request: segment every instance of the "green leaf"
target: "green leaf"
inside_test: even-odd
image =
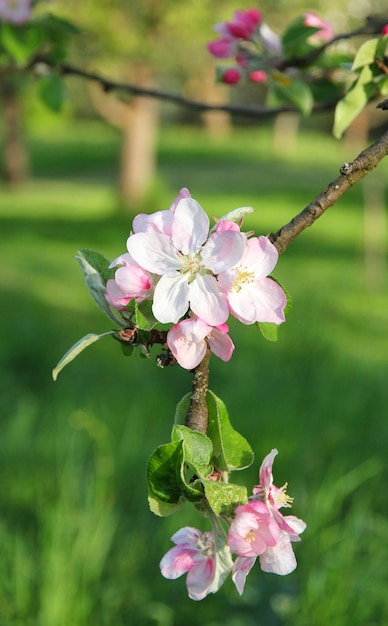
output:
[[[202,483],[205,490],[205,495],[210,506],[214,513],[219,516],[228,517],[232,516],[237,505],[248,501],[246,487],[230,483],[217,482],[209,480],[203,480]]]
[[[50,74],[50,75],[42,77],[39,82],[39,93],[40,97],[46,106],[51,110],[55,112],[59,112],[66,99],[66,93],[62,78],[56,74]]]
[[[207,392],[207,402],[209,413],[208,437],[213,441],[213,463],[219,471],[228,471],[243,469],[250,466],[254,459],[253,451],[246,439],[233,428],[230,422],[226,408],[223,402],[214,394],[210,391]]]
[[[59,373],[64,367],[78,356],[81,352],[94,343],[103,337],[114,334],[112,331],[98,335],[91,333],[86,335],[73,345],[61,359],[52,371],[52,376],[54,381],[56,381]]]
[[[105,273],[109,268],[105,265],[110,263],[101,254],[91,250],[81,250],[76,258],[80,265],[83,273],[86,284],[91,295],[99,308],[112,320],[123,328],[126,326],[126,322],[112,311],[105,297]]]
[[[186,501],[183,497],[175,504],[171,504],[163,501],[155,497],[150,493],[148,497],[149,506],[152,513],[161,517],[165,517],[170,515],[174,513],[178,510],[184,505]]]
[[[184,425],[186,420],[187,413],[190,405],[191,393],[189,392],[178,402],[175,413],[174,420],[174,424],[180,424]]]
[[[257,326],[266,340],[273,342],[277,342],[278,340],[278,325],[268,322],[257,322]]]
[[[192,470],[198,477],[207,476],[213,469],[210,463],[213,451],[213,446],[211,440],[204,434],[182,425],[175,425],[172,432],[172,441],[184,441],[184,456],[185,462],[189,465]]]
[[[371,39],[362,44],[355,56],[351,69],[355,70],[364,66],[374,63],[376,56],[377,49],[379,42],[379,38],[374,38],[376,39]]]
[[[147,476],[150,493],[153,497],[169,504],[176,505],[181,502],[182,497],[181,470],[184,461],[183,448],[183,441],[177,441],[159,446],[152,454],[148,462],[147,469]]]
[[[335,109],[333,135],[338,139],[367,104],[375,91],[375,86],[369,77],[373,78],[371,70],[369,66],[365,66],[362,71],[358,79],[351,89],[347,92],[343,99],[339,101]]]
[[[150,330],[156,325],[157,321],[153,315],[152,310],[152,300],[145,300],[139,304],[135,302],[135,311],[136,327],[142,330]]]
[[[306,83],[299,79],[296,79],[278,71],[273,71],[271,74],[272,82],[273,80],[272,87],[277,98],[281,102],[291,103],[293,105],[304,115],[310,115],[314,102],[311,90]]]
[[[117,267],[110,268],[110,262],[104,255],[97,251],[92,249],[82,249],[78,251],[86,261],[99,273],[104,284],[110,279],[114,277]]]
[[[0,43],[17,65],[21,66],[25,64],[31,56],[39,47],[42,41],[42,33],[39,24],[30,23],[16,26],[4,21],[0,26]]]
[[[309,37],[320,30],[320,27],[312,27],[304,25],[304,17],[300,16],[291,23],[281,37],[283,53],[286,60],[296,56],[304,56],[314,47],[307,41]]]
[[[379,81],[378,84],[378,88],[381,95],[385,97],[388,96],[388,76],[383,75]]]

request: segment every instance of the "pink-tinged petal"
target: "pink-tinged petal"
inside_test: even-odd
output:
[[[137,265],[137,264],[134,260],[129,253],[123,253],[123,254],[118,257],[117,257],[110,263],[109,268],[113,268],[117,266],[118,265],[128,266]]]
[[[208,274],[204,275],[197,274],[196,279],[188,285],[189,291],[190,308],[197,316],[211,326],[217,326],[226,322],[229,315],[229,311],[226,296],[219,288],[216,278]]]
[[[124,295],[117,285],[116,280],[112,279],[107,280],[105,296],[109,304],[114,308],[121,311],[126,307],[131,298]]]
[[[239,262],[244,252],[245,243],[244,238],[240,233],[233,230],[226,230],[224,231],[218,231],[212,234],[204,246],[201,255],[202,261],[205,267],[211,270],[214,274],[218,274],[231,268]]]
[[[173,212],[169,210],[163,210],[150,214],[139,214],[134,218],[132,227],[134,233],[147,232],[156,232],[165,234],[171,236],[172,223],[173,219]]]
[[[207,46],[208,50],[211,54],[217,58],[228,58],[234,55],[235,47],[235,42],[232,38],[228,37],[225,37],[209,42]]]
[[[175,209],[174,218],[172,228],[172,241],[176,249],[185,255],[194,255],[200,250],[208,235],[209,227],[209,218],[198,202],[191,198],[182,198]]]
[[[174,200],[169,209],[169,211],[173,212],[174,213],[177,206],[181,199],[186,198],[191,198],[191,196],[190,192],[187,188],[183,187],[185,188],[181,188],[177,196]]]
[[[233,567],[232,574],[232,579],[236,587],[239,594],[242,595],[245,586],[246,578],[256,561],[256,557],[237,557]]]
[[[217,328],[215,328],[208,334],[207,338],[209,345],[210,349],[217,357],[226,362],[230,360],[234,351],[235,347],[229,335],[222,331]]]
[[[152,284],[151,279],[152,281],[151,274],[139,266],[122,266],[115,273],[115,280],[120,290],[126,295],[133,297],[146,297],[151,288]]]
[[[160,565],[161,572],[164,577],[168,579],[176,579],[190,570],[197,562],[194,558],[197,554],[198,550],[189,548],[183,544],[183,546],[175,546],[168,551],[161,560]]]
[[[206,353],[207,345],[204,339],[211,328],[197,319],[187,319],[173,326],[167,334],[167,343],[170,350],[181,367],[190,370],[194,369],[203,359]],[[193,326],[196,321],[198,323]]]
[[[198,550],[198,542],[202,541],[203,533],[195,527],[186,526],[181,528],[172,535],[171,541],[177,545],[182,544],[190,544],[192,548]]]
[[[130,236],[127,241],[127,247],[129,252],[137,263],[142,267],[151,272],[160,275],[180,268],[180,260],[169,236],[154,232],[149,232],[145,233],[138,233]]]
[[[187,591],[190,598],[197,601],[202,600],[209,593],[215,573],[215,561],[214,557],[208,557],[197,563],[192,567],[188,573],[186,580]]]
[[[230,291],[228,294],[228,301],[232,314],[244,324],[251,324],[255,322],[270,322],[278,325],[285,321],[284,310],[287,302],[285,294],[282,288],[274,281],[268,278],[263,278],[246,285],[243,285],[239,291]]]
[[[189,304],[189,288],[187,280],[187,276],[179,274],[177,271],[169,274],[164,274],[159,280],[155,287],[152,310],[156,319],[162,323],[177,323],[187,312]]]
[[[302,520],[292,515],[284,516],[283,519],[288,528],[283,528],[289,533],[291,541],[301,541],[298,535],[302,533],[306,528],[306,523]]]
[[[264,572],[273,573],[280,575],[286,575],[294,571],[297,565],[296,559],[292,548],[289,536],[286,532],[282,532],[276,546],[267,548],[265,552],[260,557],[260,564],[261,568]]]
[[[270,453],[264,458],[259,470],[259,478],[260,486],[268,490],[272,487],[273,483],[273,478],[272,469],[274,460],[278,453],[278,449],[272,449]]]
[[[239,556],[250,557],[256,556],[262,554],[268,545],[267,540],[269,539],[271,546],[277,542],[273,540],[272,534],[269,532],[267,521],[262,523],[255,514],[249,512],[245,512],[236,516],[229,529],[228,536],[228,543],[231,550]]]
[[[270,242],[268,238],[264,236],[254,237],[247,240],[245,251],[242,259],[241,264],[245,265],[251,269],[254,273],[256,278],[260,278],[268,276],[273,271],[278,259],[278,252],[274,245]]]
[[[282,50],[282,45],[281,40],[270,28],[266,23],[261,23],[259,30],[259,33],[264,45],[268,51],[274,54],[281,54]]]

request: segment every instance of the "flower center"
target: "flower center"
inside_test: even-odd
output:
[[[233,282],[232,290],[235,292],[239,292],[244,285],[249,284],[253,282],[255,277],[253,272],[249,271],[247,267],[241,265],[237,267],[237,273],[235,278]]]
[[[198,539],[197,544],[198,549],[201,551],[204,556],[212,556],[214,553],[214,544],[213,537],[211,532],[204,532],[201,539]]]
[[[294,498],[288,495],[286,492],[288,486],[287,482],[274,493],[272,493],[274,503],[278,508],[283,507],[291,508],[293,503]]]
[[[182,255],[180,263],[180,273],[185,274],[189,274],[188,281],[189,283],[193,281],[197,273],[203,270],[203,268],[201,265],[201,257],[198,252],[194,257],[187,255]]]
[[[256,535],[254,530],[252,529],[248,531],[248,532],[244,538],[247,543],[252,543],[255,541]]]

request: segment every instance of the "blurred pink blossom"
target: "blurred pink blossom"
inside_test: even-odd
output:
[[[310,27],[321,29],[319,30],[311,36],[321,40],[328,41],[334,37],[334,32],[331,25],[327,22],[321,19],[316,13],[312,12],[304,12],[304,25]]]
[[[206,353],[207,344],[213,353],[224,361],[229,361],[234,350],[234,345],[228,334],[228,326],[224,324],[218,327],[211,327],[202,320],[198,318],[188,318],[174,325],[167,333],[167,343],[173,355],[181,367],[190,370],[194,369],[203,359]]]
[[[29,21],[31,17],[31,0],[0,0],[0,20],[12,23],[16,25],[20,25],[24,23]]]

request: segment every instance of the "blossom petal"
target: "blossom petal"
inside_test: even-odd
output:
[[[215,572],[215,562],[214,557],[209,557],[195,564],[188,573],[186,580],[186,584],[189,597],[194,600],[202,600],[210,591]]]
[[[233,567],[232,574],[232,579],[236,587],[239,594],[242,595],[245,586],[246,578],[256,561],[256,557],[237,557]]]
[[[209,229],[209,218],[199,203],[192,198],[182,198],[175,209],[174,218],[172,226],[172,241],[175,248],[185,255],[191,254],[194,255],[198,252],[207,238]]]
[[[173,355],[181,367],[190,370],[194,369],[203,359],[206,353],[207,345],[204,339],[211,328],[196,317],[195,319],[188,319],[174,325],[167,333],[167,344]]]
[[[130,236],[127,241],[127,247],[128,251],[140,266],[153,273],[160,275],[180,268],[180,261],[177,252],[172,244],[170,237],[164,234],[153,232],[140,232]]]
[[[278,543],[273,547],[268,547],[264,553],[260,555],[260,565],[262,570],[269,573],[274,573],[280,575],[286,575],[295,570],[297,564],[288,533],[282,531]]]
[[[266,490],[270,489],[273,483],[273,478],[272,469],[274,460],[278,453],[278,449],[272,449],[270,453],[264,458],[259,471],[259,478],[260,486],[265,488]]]
[[[217,326],[223,324],[229,316],[229,312],[226,295],[221,291],[219,286],[215,277],[208,274],[204,275],[197,274],[196,279],[188,285],[189,291],[190,308],[197,316],[211,326]]]
[[[287,301],[283,289],[274,281],[268,278],[262,278],[251,284],[243,285],[239,291],[229,291],[228,296],[228,300],[231,311],[234,316],[244,324],[251,324],[255,322],[270,322],[278,325],[285,321],[284,310]]]
[[[155,287],[152,310],[156,319],[162,323],[177,323],[183,316],[187,312],[189,303],[189,290],[187,277],[176,272],[162,275]]]
[[[149,214],[139,214],[134,218],[132,226],[134,233],[147,232],[151,232],[153,231],[171,236],[171,232],[173,219],[174,216],[172,210],[162,210]]]
[[[233,352],[235,348],[233,342],[227,333],[223,332],[217,328],[214,328],[207,337],[210,349],[213,353],[222,360],[226,362],[230,360],[232,356]]]
[[[181,546],[179,545],[172,548],[165,554],[160,563],[161,574],[168,579],[176,579],[190,570],[196,562],[195,557],[198,551],[199,550],[191,549],[184,544]]]
[[[273,271],[278,259],[278,252],[274,245],[270,242],[268,238],[264,236],[254,237],[247,240],[244,255],[241,261],[242,264],[247,266],[250,270],[254,271],[255,277],[260,278],[268,276]]]
[[[241,233],[233,230],[221,230],[212,234],[204,246],[201,255],[204,266],[215,274],[218,274],[231,268],[239,262],[244,252],[245,241]]]

